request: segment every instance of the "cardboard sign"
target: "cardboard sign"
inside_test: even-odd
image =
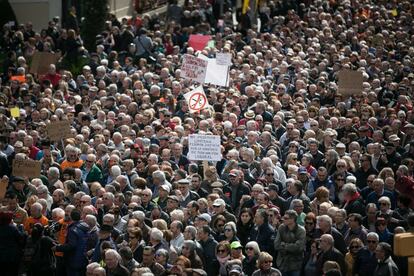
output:
[[[41,163],[42,162],[29,159],[25,159],[21,160],[14,160],[13,162],[12,171],[14,176],[27,177],[32,178],[36,178],[40,176],[41,168]]]
[[[206,76],[207,66],[207,61],[201,59],[187,54],[185,55],[184,55],[182,64],[181,69],[181,77],[195,81],[199,83],[203,84]]]
[[[69,121],[56,121],[58,122],[53,122],[47,125],[47,130],[48,136],[51,141],[59,141],[62,139],[71,137],[71,130]]]
[[[188,41],[188,45],[194,49],[196,51],[202,51],[207,45],[211,38],[211,36],[209,35],[191,34]]]
[[[205,94],[202,86],[200,86],[185,94],[184,95],[188,105],[190,113],[200,112],[201,110],[206,108],[210,106],[208,102],[207,97]]]
[[[360,94],[362,93],[363,87],[363,77],[362,72],[358,71],[348,70],[341,70],[338,74],[338,88],[339,86],[338,92],[345,96],[349,97],[353,95]]]
[[[194,134],[189,136],[189,146],[188,159],[196,161],[221,161],[222,157],[220,145],[220,136],[216,135],[204,135]]]
[[[216,61],[217,65],[222,65],[229,66],[233,63],[231,61],[232,57],[230,53],[217,53],[216,56]]]
[[[4,199],[6,191],[7,191],[8,183],[8,178],[6,177],[2,177],[4,178],[0,179],[0,200],[3,199]]]
[[[30,65],[30,70],[29,70],[31,74],[38,74],[42,75],[43,74],[47,74],[49,69],[50,64],[56,64],[60,57],[60,54],[44,52],[35,52],[32,58],[31,67]]]
[[[204,82],[205,83],[207,83],[225,87],[229,87],[229,76],[228,78],[229,70],[229,66],[225,65],[219,65],[216,60],[217,59],[209,58],[201,54],[198,57],[208,62],[206,76]]]

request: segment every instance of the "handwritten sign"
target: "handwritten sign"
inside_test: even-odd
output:
[[[48,73],[50,64],[56,64],[60,57],[60,54],[58,53],[39,52],[35,52],[32,58],[32,61],[30,67],[30,73],[33,74],[37,73],[38,74],[46,74]]]
[[[182,64],[181,69],[181,75],[183,78],[192,80],[202,84],[203,83],[204,83],[205,78],[208,64],[207,61],[203,60],[193,56],[187,54],[185,55],[184,55]]]
[[[225,65],[219,65],[215,59],[213,58],[209,58],[199,53],[198,58],[202,59],[208,62],[207,67],[206,75],[205,78],[204,83],[206,83],[227,87],[229,86],[229,66]]]
[[[338,92],[345,96],[350,96],[358,94],[361,94],[363,89],[363,77],[362,72],[358,71],[348,70],[341,70],[338,75]]]
[[[222,157],[220,145],[220,136],[216,135],[206,135],[194,134],[189,136],[189,146],[188,159],[196,161],[220,161]]]
[[[12,171],[14,176],[27,177],[32,178],[36,178],[40,176],[41,168],[41,163],[40,161],[36,161],[29,159],[24,159],[20,160],[14,160],[13,162]]]
[[[230,66],[232,62],[231,61],[232,56],[231,55],[230,53],[217,53],[216,56],[216,61],[217,65],[223,65]]]
[[[47,126],[47,130],[48,136],[51,141],[59,141],[62,139],[71,137],[71,130],[69,121],[56,121],[58,122],[53,122],[48,125]]]
[[[3,199],[4,199],[8,185],[8,178],[5,176],[4,175],[2,179],[0,179],[0,200]]]

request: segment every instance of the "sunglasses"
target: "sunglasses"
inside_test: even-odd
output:
[[[377,241],[373,240],[367,240],[367,243],[377,243]]]
[[[350,249],[359,249],[361,247],[357,246],[350,246]]]
[[[223,229],[226,231],[234,231],[231,229]]]
[[[223,253],[227,251],[223,249],[222,249],[217,250],[218,253]]]
[[[254,250],[254,249],[250,247],[246,247],[246,250]]]

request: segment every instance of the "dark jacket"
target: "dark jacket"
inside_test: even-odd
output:
[[[253,272],[257,270],[257,266],[256,265],[258,257],[257,256],[253,256],[250,260],[249,257],[244,258],[242,262],[243,272],[246,274],[244,275],[250,276],[254,273]]]
[[[344,238],[340,232],[336,229],[333,227],[331,227],[331,231],[329,231],[326,233],[321,233],[323,232],[319,229],[316,230],[314,238],[319,238],[324,234],[331,234],[334,239],[334,247],[339,250],[342,254],[346,254],[347,250],[347,247],[345,243]]]
[[[356,256],[353,268],[353,271],[354,275],[368,275],[372,274],[375,269],[377,265],[377,260],[375,256],[375,253],[370,251],[365,247],[359,250]]]
[[[282,271],[291,271],[300,270],[303,261],[306,242],[306,230],[302,226],[298,225],[292,230],[282,223],[278,229],[278,232],[274,243],[275,251],[278,252],[276,263],[277,267]]]
[[[265,223],[260,226],[257,226],[252,229],[252,232],[250,236],[250,241],[256,241],[258,244],[261,251],[265,251],[272,255],[274,247],[273,244],[275,237],[275,231],[272,226],[268,223],[265,222]]]
[[[102,173],[98,166],[94,165],[93,165],[91,169],[87,175],[85,181],[86,182],[88,183],[93,182],[101,182],[101,181],[103,177]],[[82,172],[84,172],[86,173],[83,169]]]
[[[374,273],[374,275],[379,276],[398,276],[400,275],[399,270],[397,266],[391,257],[389,257],[383,261],[378,263]]]
[[[68,228],[68,232],[65,244],[56,246],[56,251],[60,252],[64,252],[65,263],[68,268],[77,269],[84,269],[88,263],[86,256],[87,244],[89,236],[89,227],[86,223],[82,222],[73,222]]]
[[[223,192],[226,197],[231,201],[231,206],[233,210],[235,210],[239,207],[240,201],[243,195],[249,195],[250,193],[250,189],[247,185],[243,183],[240,183],[237,185],[235,199],[233,202],[233,192],[232,185],[230,184],[225,185],[223,188]]]
[[[344,208],[347,212],[347,214],[357,213],[363,215],[361,216],[365,216],[365,206],[361,197],[349,202]]]
[[[24,234],[18,230],[15,225],[9,224],[11,225],[0,225],[0,263],[17,262],[17,264],[22,256],[22,250],[24,246]]]
[[[316,264],[316,275],[323,275],[323,264],[327,261],[334,261],[338,263],[341,269],[342,275],[346,275],[347,269],[344,256],[341,252],[336,249],[336,248],[332,247],[331,250],[325,252],[321,252],[319,256],[318,257]]]
[[[216,258],[216,247],[218,243],[219,242],[215,241],[212,237],[208,237],[207,241],[200,241],[200,243],[203,249],[205,263],[204,267],[206,268],[207,275],[218,275],[219,269],[220,267],[218,262]]]

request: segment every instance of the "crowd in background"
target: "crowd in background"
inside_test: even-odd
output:
[[[31,24],[5,25],[0,33],[0,50],[6,53],[0,87],[0,178],[8,186],[0,210],[0,266],[2,275],[91,275],[95,276],[112,275],[284,275],[408,275],[407,258],[393,255],[394,234],[414,230],[414,116],[413,112],[414,58],[413,2],[409,1],[362,0],[250,1],[188,0],[182,6],[171,0],[166,18],[138,14],[121,20],[110,16],[94,50],[89,52],[83,45],[76,16],[64,23],[55,17],[44,30],[35,33]],[[209,58],[220,52],[232,54],[228,87],[203,85],[211,107],[192,114],[183,95],[192,90],[193,83],[180,77],[182,56],[199,54],[187,44],[190,34],[212,35],[214,42],[200,52]],[[220,135],[222,158],[219,162],[194,161],[187,158],[189,134]],[[338,73],[344,69],[361,71],[363,76],[363,90],[350,96],[338,92]],[[37,51],[60,53],[63,58],[42,75],[29,73],[31,59]],[[41,161],[41,175],[37,178],[13,176],[12,163],[23,158]],[[69,120],[72,134],[61,141],[51,141],[46,133],[48,123]],[[79,56],[85,62],[78,70],[70,65],[79,64]],[[12,116],[10,110],[19,107],[19,114]]]

